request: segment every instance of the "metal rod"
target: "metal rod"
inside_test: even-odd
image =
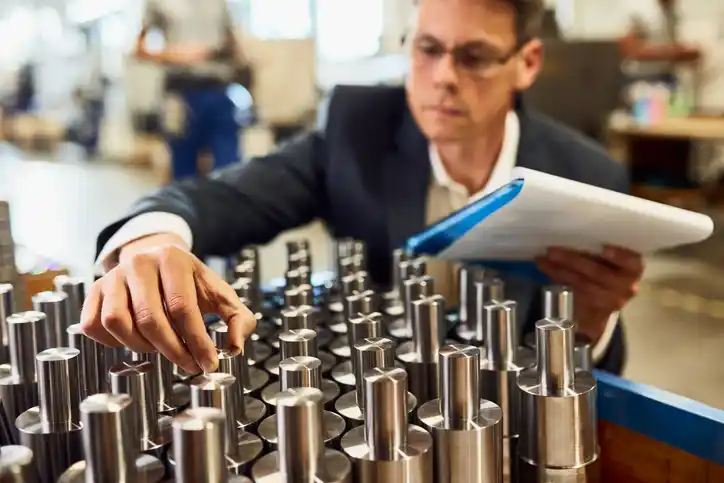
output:
[[[393,460],[397,458],[398,453],[407,447],[407,374],[402,368],[374,368],[364,374],[365,386],[365,435],[372,459],[383,460]]]
[[[32,297],[32,304],[34,310],[45,313],[47,318],[46,324],[48,328],[45,332],[45,339],[43,348],[54,348],[67,346],[67,335],[66,330],[71,324],[68,318],[69,310],[68,296],[64,293],[50,292],[41,292]]]
[[[115,394],[126,394],[133,398],[134,403],[130,409],[133,414],[134,432],[137,444],[136,448],[140,451],[139,446],[142,446],[144,441],[155,441],[159,436],[158,419],[158,410],[153,393],[153,381],[154,368],[152,363],[147,361],[130,361],[111,367],[109,373],[111,392]]]
[[[573,290],[569,287],[561,285],[545,286],[543,290],[544,314],[544,318],[553,319],[565,319],[574,320],[574,295]]]
[[[503,302],[491,302],[483,306],[485,326],[484,346],[486,350],[486,357],[498,367],[506,367],[514,362],[516,355],[518,340],[516,315],[517,307],[517,303],[513,301],[507,301]]]
[[[35,355],[42,350],[42,332],[46,319],[46,315],[40,312],[31,311],[11,315],[6,319],[8,326],[11,371],[13,376],[27,382],[32,382],[36,380],[36,366]]]
[[[543,396],[560,395],[574,383],[574,372],[575,368],[573,352],[574,326],[573,322],[567,319],[544,319],[536,322],[537,358],[537,364],[542,394]]]
[[[281,314],[282,326],[282,330],[286,331],[302,329],[307,329],[316,330],[318,313],[316,309],[310,305],[305,304],[303,305],[295,306],[282,310]]]
[[[235,377],[225,373],[212,373],[198,376],[193,379],[190,384],[191,390],[191,404],[193,408],[210,407],[219,409],[224,413],[226,437],[225,455],[236,451],[237,431],[237,422],[238,418],[237,411],[240,398],[239,391],[235,390],[237,381]]]
[[[464,265],[459,268],[458,275],[459,298],[460,308],[459,316],[461,322],[471,328],[475,320],[475,316],[477,311],[476,305],[477,303],[475,282],[483,280],[486,273],[485,269],[476,265]]]
[[[443,347],[439,353],[440,377],[441,385],[440,410],[444,418],[446,429],[466,429],[467,421],[474,419],[478,416],[480,407],[480,351],[477,347],[453,344]]]
[[[321,362],[318,358],[301,356],[282,360],[279,365],[280,377],[280,386],[282,391],[294,388],[309,387],[321,389],[322,373]]]
[[[15,312],[14,292],[12,284],[0,284],[0,335],[2,339],[1,341],[5,351],[9,345],[9,337],[7,323],[7,318]],[[4,357],[9,357],[8,353],[6,352]],[[8,362],[6,360],[2,362]]]
[[[277,398],[277,428],[279,449],[280,471],[290,479],[301,481],[313,481],[320,467],[324,453],[323,422],[323,396],[321,390],[314,388],[297,388],[280,392]]]
[[[377,338],[383,336],[382,329],[383,318],[381,314],[376,312],[366,315],[362,315],[358,317],[353,317],[349,319],[348,337],[347,337],[350,348],[350,354],[354,354],[354,347],[357,341],[368,338]]]
[[[80,354],[80,371],[81,393],[83,397],[102,392],[102,384],[101,364],[103,353],[103,347],[94,340],[86,336],[83,332],[80,324],[73,324],[67,330],[69,343],[69,347],[79,350]]]
[[[54,282],[55,291],[59,293],[65,293],[68,297],[68,323],[74,324],[79,322],[83,303],[85,299],[85,285],[82,279],[64,275],[55,277]]]
[[[390,339],[382,338],[365,338],[367,339],[358,340],[354,347],[353,358],[353,367],[355,375],[357,405],[364,411],[365,397],[364,374],[371,369],[385,367],[392,367],[394,364],[394,344]]]
[[[154,377],[151,378],[153,386],[153,390],[151,394],[155,397],[155,402],[159,411],[163,410],[166,402],[170,400],[173,393],[173,363],[164,357],[158,352],[152,353],[132,353],[132,360],[137,361],[145,361],[153,363],[154,373]]]
[[[473,297],[474,311],[469,316],[469,327],[475,330],[474,338],[477,340],[485,340],[485,314],[480,312],[486,304],[504,300],[504,283],[500,278],[484,277],[480,280],[473,281]]]
[[[370,290],[367,290],[362,292],[357,292],[349,296],[345,297],[345,309],[344,307],[345,320],[347,320],[376,312],[377,308],[377,299],[374,291]]]
[[[400,268],[401,263],[409,260],[408,256],[403,249],[394,249],[392,257],[392,289],[396,294],[398,298],[401,297],[402,279],[403,276],[409,276],[407,270],[404,274]]]
[[[317,335],[315,331],[307,329],[300,329],[283,332],[279,335],[280,345],[281,359],[285,359],[298,356],[307,356],[318,357],[317,344]]]
[[[175,418],[172,424],[176,483],[228,483],[229,477],[225,456],[226,440],[225,417],[221,409],[203,407],[186,410]]]
[[[80,370],[79,357],[80,353],[77,349],[65,348],[46,349],[36,356],[38,382],[40,419],[44,422],[52,424],[65,424],[70,422],[77,423],[80,419],[79,409],[80,399],[80,386],[78,377]]]
[[[96,394],[90,396],[80,403],[81,418],[83,425],[82,435],[86,465],[86,481],[98,482],[103,481],[128,482],[136,481],[136,458],[137,452],[133,442],[133,399],[127,394]]]
[[[420,277],[425,274],[427,269],[425,260],[419,258],[414,259],[408,259],[400,262],[397,266],[397,278],[399,285],[396,287],[401,297],[405,297],[406,290],[405,289],[405,282],[411,278]]]
[[[239,366],[242,360],[239,356],[227,350],[219,350],[218,353],[219,366],[217,372],[233,376],[237,382],[239,386],[234,385],[234,390],[238,395],[233,402],[236,408],[237,418],[246,414],[245,399],[243,396],[243,382],[239,378],[240,371]]]
[[[403,282],[404,288],[403,299],[405,314],[405,319],[408,331],[412,334],[414,321],[413,320],[413,303],[421,298],[433,295],[434,289],[434,281],[432,277],[428,276],[424,276],[420,277],[414,277]]]
[[[445,314],[445,302],[443,297],[439,295],[419,299],[412,302],[413,314],[413,329],[412,334],[415,347],[420,362],[427,363],[437,363],[438,353],[445,340],[446,329]]]

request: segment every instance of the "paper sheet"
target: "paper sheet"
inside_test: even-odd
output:
[[[524,179],[524,185],[519,195],[507,205],[491,215],[439,254],[439,258],[451,260],[500,260],[511,261],[530,260],[544,253],[549,246],[562,246],[599,254],[604,244],[620,246],[645,254],[662,249],[702,241],[713,233],[713,221],[705,215],[634,197],[524,168],[515,168],[512,179]]]

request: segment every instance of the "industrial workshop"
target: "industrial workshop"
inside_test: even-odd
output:
[[[714,0],[0,0],[0,483],[724,483],[724,241],[717,222],[724,219],[724,2]]]

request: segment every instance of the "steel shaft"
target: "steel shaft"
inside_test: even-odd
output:
[[[279,367],[280,371],[280,383],[282,392],[289,389],[304,387],[321,388],[322,378],[321,361],[316,358],[304,356],[294,357],[282,360]]]
[[[103,360],[104,350],[103,346],[85,335],[82,331],[80,324],[75,324],[68,327],[67,332],[70,347],[79,351],[81,360],[80,364],[81,372],[80,377],[81,389],[81,393],[83,397],[104,392],[106,386],[105,382],[106,372],[103,366]]]
[[[456,328],[456,332],[459,338],[470,344],[481,346],[486,336],[486,322],[484,310],[485,305],[491,303],[504,300],[504,283],[501,279],[492,277],[487,277],[484,269],[478,268],[476,272],[468,275],[467,306],[465,315],[466,319],[465,323],[459,324]]]
[[[226,441],[226,430],[224,413],[221,409],[201,407],[187,410],[176,417],[173,422],[173,454],[175,462],[175,482],[180,483],[227,483],[229,479],[229,472],[227,468],[225,453]]]
[[[32,297],[32,302],[34,310],[45,314],[47,327],[43,344],[43,348],[48,348],[67,347],[68,343],[66,330],[72,324],[69,318],[69,304],[68,295],[64,293],[52,292],[41,292]]]
[[[70,324],[75,324],[79,322],[83,303],[85,299],[85,286],[83,280],[79,278],[62,275],[54,279],[55,292],[60,293],[64,293],[68,296],[68,301],[67,305],[68,311],[67,317]]]
[[[0,284],[0,336],[1,340],[0,353],[0,363],[4,364],[9,362],[9,337],[7,323],[7,318],[15,312],[14,290],[12,284]]]

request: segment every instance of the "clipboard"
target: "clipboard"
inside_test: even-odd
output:
[[[513,169],[511,181],[488,195],[473,202],[407,240],[404,248],[410,256],[427,256],[448,260],[482,265],[505,273],[539,277],[540,273],[535,267],[534,258],[545,254],[547,247],[559,246],[596,254],[606,245],[620,246],[645,255],[661,250],[703,241],[713,234],[714,225],[712,219],[706,215],[670,206],[522,167]]]

